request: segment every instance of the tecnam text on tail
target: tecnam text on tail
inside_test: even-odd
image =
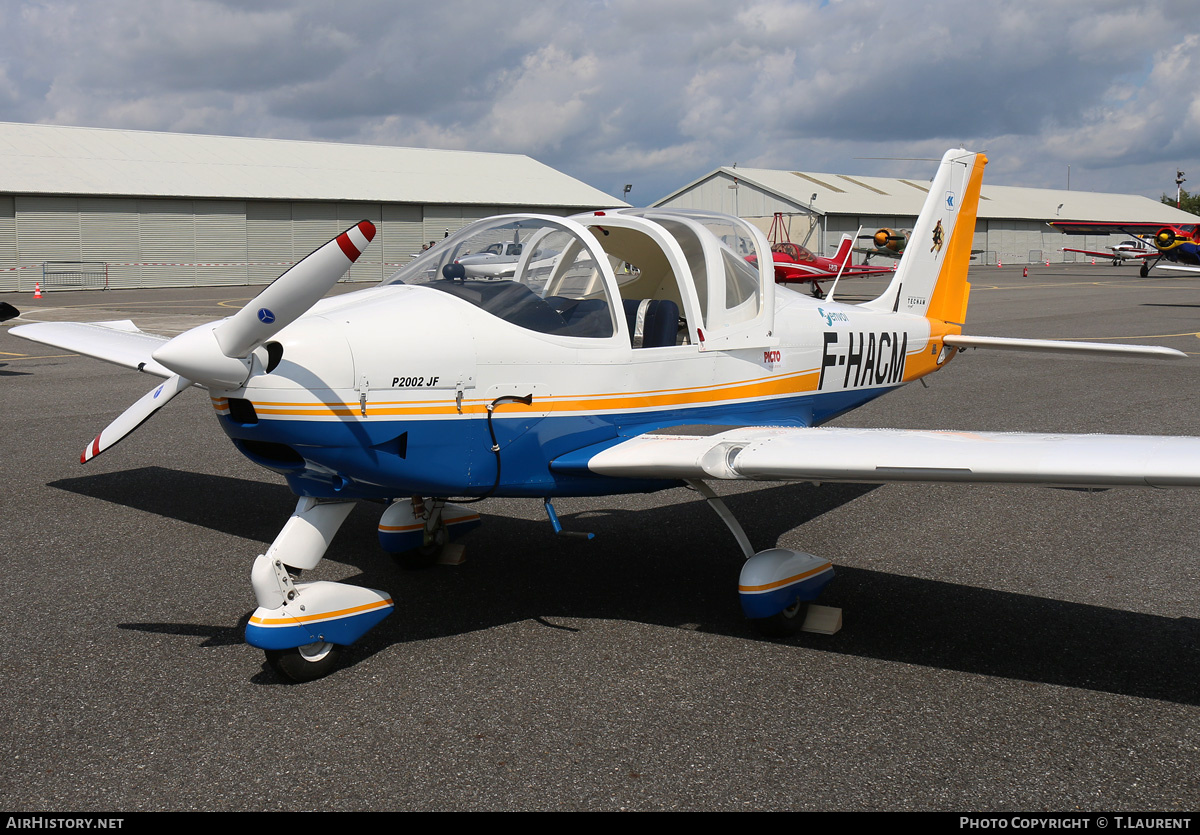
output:
[[[336,582],[299,583],[292,571],[316,566],[356,500],[385,500],[379,542],[409,564],[430,560],[443,543],[482,522],[467,500],[498,496],[543,498],[554,525],[553,498],[650,491],[688,483],[705,495],[731,530],[746,558],[738,585],[744,612],[764,631],[778,635],[799,628],[806,606],[834,576],[827,559],[776,547],[759,552],[708,484],[713,479],[831,481],[1014,482],[1076,487],[1200,486],[1200,439],[1167,437],[1085,436],[819,428],[830,419],[943,367],[963,346],[1165,357],[1183,355],[1167,349],[963,336],[969,289],[966,279],[985,157],[954,149],[944,156],[894,277],[881,297],[860,305],[818,300],[775,284],[769,244],[762,233],[740,219],[709,213],[648,209],[589,213],[566,218],[524,214],[480,220],[439,243],[377,287],[321,299],[376,234],[365,220],[308,256],[233,316],[169,339],[141,333],[127,324],[44,323],[15,328],[12,333],[167,378],[99,434],[81,456],[86,461],[120,441],[174,396],[193,384],[207,388],[221,428],[246,457],[282,475],[299,498],[295,512],[250,574],[258,604],[245,633],[281,673],[303,681],[331,671],[341,647],[354,642],[394,608],[387,593]],[[510,241],[521,241],[513,263],[480,272],[469,257]]]

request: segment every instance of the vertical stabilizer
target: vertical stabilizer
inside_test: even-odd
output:
[[[974,235],[983,171],[987,161],[985,155],[954,148],[944,155],[892,281],[880,297],[862,306],[874,309],[921,315],[961,325],[965,318],[970,287],[967,276]]]
[[[849,234],[843,234],[839,247],[832,259],[834,263],[835,269],[840,269],[850,256],[853,240]]]

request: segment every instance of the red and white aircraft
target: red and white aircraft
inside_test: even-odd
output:
[[[739,217],[651,208],[557,216],[522,214],[479,220],[431,248],[377,287],[322,299],[377,233],[363,220],[297,264],[233,316],[169,339],[133,330],[129,324],[40,323],[14,328],[11,333],[166,378],[104,429],[82,454],[88,461],[128,436],[177,394],[194,385],[208,390],[217,422],[241,454],[284,478],[299,498],[294,513],[249,573],[256,603],[245,636],[281,675],[305,681],[331,672],[343,647],[353,644],[394,609],[389,593],[336,582],[299,582],[294,572],[316,567],[356,501],[382,502],[379,543],[411,564],[434,558],[444,542],[482,521],[466,504],[493,496],[541,498],[556,529],[553,498],[643,492],[688,484],[706,498],[734,536],[744,559],[737,590],[748,619],[766,634],[788,634],[802,626],[807,606],[834,576],[829,560],[784,548],[757,550],[708,482],[721,479],[856,482],[1020,483],[1069,487],[1200,487],[1200,438],[834,428],[820,425],[947,365],[967,346],[1121,356],[1183,357],[1172,349],[963,335],[969,292],[967,276],[985,157],[955,149],[944,155],[906,251],[885,291],[863,305],[817,300],[775,283],[769,241]],[[512,238],[518,228],[525,244],[509,276],[471,277],[460,256]],[[614,262],[636,268],[618,276]]]
[[[1136,255],[1141,262],[1140,277],[1148,277],[1151,268],[1165,261],[1161,268],[1189,272],[1200,272],[1200,224],[1170,224],[1166,225],[1140,222],[1097,222],[1053,221],[1048,224],[1055,229],[1070,235],[1091,235],[1121,232],[1134,236],[1140,241],[1145,240],[1152,248],[1145,255]]]
[[[775,213],[769,234],[776,281],[783,284],[802,283],[812,283],[812,296],[822,300],[825,295],[820,285],[821,281],[834,281],[841,277],[856,277],[890,274],[892,269],[850,264],[853,252],[853,237],[847,233],[842,236],[838,250],[832,257],[818,256],[802,245],[791,242],[788,236],[782,213]]]

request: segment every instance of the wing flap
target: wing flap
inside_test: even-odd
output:
[[[110,323],[45,322],[18,326],[11,329],[10,333],[15,336],[99,359],[125,367],[150,373],[165,378],[171,377],[173,373],[152,359],[151,352],[167,342],[168,338],[144,333],[133,327],[132,322],[123,321]]]
[[[1200,439],[1163,436],[1071,435],[1020,433],[992,433],[882,429],[760,427],[731,430],[707,437],[647,433],[603,450],[587,461],[592,473],[629,478],[701,478],[835,482],[1011,483],[1063,487],[1115,487],[1119,486],[1200,487]]]

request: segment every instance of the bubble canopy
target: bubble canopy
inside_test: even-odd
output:
[[[615,281],[607,257],[593,237],[580,225],[539,215],[494,217],[471,224],[432,247],[384,282],[426,287],[454,295],[506,321],[540,333],[593,338],[612,337],[617,331],[613,308]]]
[[[567,218],[538,215],[504,215],[474,222],[434,245],[383,283],[425,287],[447,293],[514,325],[543,334],[594,339],[610,339],[624,332],[633,347],[674,348],[737,335],[742,342],[754,331],[769,336],[774,300],[773,267],[763,233],[738,218],[699,212],[648,209],[590,213]],[[654,335],[642,333],[650,322]]]

